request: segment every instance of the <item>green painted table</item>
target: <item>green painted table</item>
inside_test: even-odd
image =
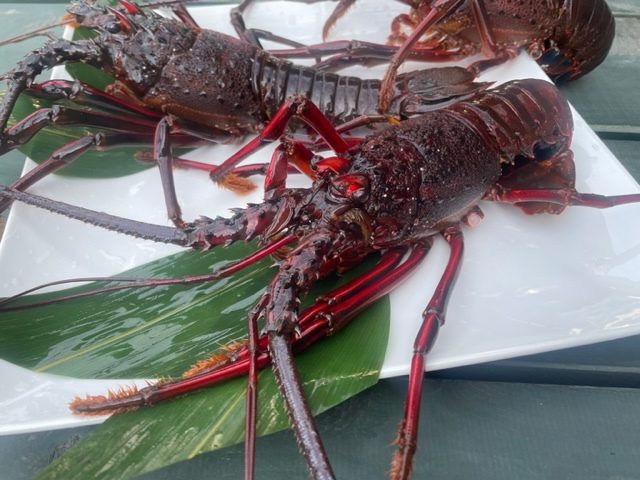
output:
[[[640,336],[621,340],[481,365],[437,372],[425,379],[426,394],[423,401],[420,449],[415,478],[462,479],[640,479]],[[585,78],[562,88],[567,97],[635,178],[640,179],[640,12],[640,0],[608,1],[617,18],[617,35],[614,48],[602,66]],[[393,448],[389,444],[394,435],[403,407],[406,377],[385,381],[317,418],[319,427],[339,478],[383,478]],[[0,480],[27,479],[51,460],[53,453],[89,429],[87,428],[0,437]],[[232,447],[144,476],[148,479],[240,478],[242,470],[242,447]],[[306,472],[290,431],[257,440],[259,478],[306,478]],[[0,3],[0,18],[3,38],[29,29],[61,13],[65,2],[42,4],[26,3],[18,4]],[[6,71],[27,48],[40,44],[41,38],[22,44],[0,48],[0,71]],[[18,175],[22,165],[22,154],[15,153],[5,156],[0,163],[0,181],[5,185]]]

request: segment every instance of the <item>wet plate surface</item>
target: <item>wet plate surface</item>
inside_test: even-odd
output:
[[[573,208],[558,216],[525,217],[518,209],[504,205],[482,204],[486,219],[475,229],[465,229],[466,245],[464,265],[448,309],[448,320],[429,359],[428,369],[438,369],[506,358],[618,338],[640,332],[640,224],[629,220],[638,217],[640,206],[632,205],[606,211]],[[22,205],[14,205],[0,249],[0,296],[6,296],[42,283],[64,278],[114,274],[180,250],[104,231]],[[81,381],[21,372],[12,365],[0,362],[0,374],[6,383],[0,395],[0,434],[69,426],[81,420],[67,414],[66,403],[73,392],[93,391],[97,388]],[[47,179],[31,189],[34,193],[122,216],[165,225],[167,217],[156,171],[149,171],[113,180],[90,180],[56,177]],[[447,259],[448,250],[443,241],[436,241],[431,254],[412,278],[392,293],[392,331],[382,376],[406,375],[413,341],[422,313]],[[578,115],[573,144],[578,174],[577,186],[580,191],[613,194],[639,192],[640,188]],[[305,43],[318,42],[322,22],[335,3],[300,6],[290,3],[276,2],[257,6],[248,17],[248,24],[280,32]],[[186,219],[227,213],[227,208],[260,201],[260,192],[242,199],[212,186],[205,175],[195,172],[177,171],[178,194]],[[334,31],[333,37],[383,40],[391,14],[383,1],[367,4],[368,17],[352,26],[346,17]],[[536,64],[522,56],[510,65],[492,70],[484,78],[501,81],[514,78],[543,77]],[[203,26],[233,34],[228,22],[228,7],[203,7],[192,10]],[[227,157],[237,146],[213,146],[189,154],[191,158],[218,163]],[[358,69],[349,72],[364,77],[381,77],[384,68]],[[269,148],[250,160],[269,161]],[[304,180],[294,179],[292,185],[299,185]]]

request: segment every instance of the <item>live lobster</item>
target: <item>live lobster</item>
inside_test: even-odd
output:
[[[604,61],[612,45],[615,34],[615,20],[605,0],[569,0],[514,2],[510,0],[487,1],[483,0],[399,0],[411,7],[410,13],[397,16],[392,22],[388,43],[401,47],[393,53],[382,45],[376,50],[375,46],[346,42],[332,42],[325,47],[312,48],[313,52],[318,53],[332,49],[337,50],[337,44],[344,44],[345,51],[336,55],[328,64],[372,57],[389,57],[390,65],[383,79],[380,101],[381,110],[389,105],[392,92],[391,88],[399,67],[407,58],[431,61],[460,60],[479,53],[487,58],[476,65],[489,65],[501,63],[515,56],[518,50],[525,49],[556,83],[577,79],[593,70]],[[336,22],[356,0],[340,0],[322,30],[325,37]]]
[[[98,7],[84,0],[73,4],[67,10],[81,24],[96,30],[100,35],[90,40],[53,40],[25,57],[13,70],[0,76],[10,83],[0,105],[0,154],[23,145],[45,126],[87,125],[98,130],[64,145],[36,168],[12,185],[22,190],[93,149],[103,150],[123,145],[154,146],[153,158],[159,166],[169,219],[179,226],[183,221],[173,185],[171,146],[198,146],[206,142],[228,143],[237,141],[246,134],[260,129],[288,96],[297,93],[310,97],[335,124],[386,119],[386,115],[401,118],[428,110],[456,98],[464,98],[487,85],[473,82],[475,75],[461,68],[426,70],[403,75],[396,84],[396,94],[391,106],[382,113],[376,106],[380,82],[319,72],[272,56],[253,45],[213,31],[201,29],[188,21],[161,17],[124,0],[120,1],[122,8]],[[94,66],[113,76],[115,80],[106,93],[78,82],[55,80],[34,84],[35,77],[54,66],[79,62]],[[8,120],[21,92],[54,102],[52,108],[42,108],[7,129]],[[186,166],[208,170],[215,181],[229,181],[228,169],[183,161]],[[253,187],[233,176],[239,190]],[[0,209],[6,208],[11,201],[0,200]]]
[[[435,236],[442,235],[451,247],[449,262],[435,292],[424,313],[423,323],[415,343],[404,419],[397,437],[398,449],[391,464],[392,479],[410,478],[414,452],[425,358],[444,323],[446,304],[461,264],[463,244],[461,223],[476,226],[483,217],[477,202],[487,200],[514,204],[528,214],[545,213],[559,214],[569,205],[607,208],[640,201],[640,194],[609,196],[578,193],[574,187],[575,173],[570,147],[573,123],[569,106],[554,86],[542,80],[521,80],[508,83],[442,109],[410,119],[350,146],[310,100],[298,95],[288,99],[255,142],[250,143],[253,150],[282,136],[290,119],[296,116],[315,129],[335,152],[335,156],[320,159],[302,143],[287,141],[275,150],[265,184],[265,202],[237,210],[230,218],[202,218],[181,228],[158,226],[113,217],[4,187],[0,188],[1,195],[128,235],[194,248],[209,248],[258,237],[263,245],[251,259],[272,253],[285,244],[298,242],[292,250],[285,252],[276,275],[249,315],[250,326],[262,315],[267,320],[264,334],[249,334],[250,346],[233,352],[228,365],[215,367],[183,381],[169,382],[112,398],[89,397],[73,401],[72,408],[79,413],[110,411],[149,404],[240,373],[249,371],[249,392],[254,392],[254,369],[272,362],[299,444],[314,479],[335,478],[297,383],[291,353],[342,327],[369,302],[393,288],[407,276],[425,256]],[[381,260],[371,271],[325,297],[298,315],[298,300],[317,279],[335,271],[349,269],[373,252],[381,252]],[[307,163],[314,174],[313,187],[295,189],[286,187],[287,163]],[[245,261],[227,266],[219,274],[244,266]],[[249,394],[249,419],[256,399]]]

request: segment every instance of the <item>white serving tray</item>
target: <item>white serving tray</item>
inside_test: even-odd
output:
[[[465,228],[466,244],[464,264],[448,308],[447,321],[427,362],[428,370],[466,365],[598,342],[640,333],[640,224],[640,205],[631,205],[603,211],[571,207],[561,215],[528,217],[512,206],[482,203],[485,218],[478,228]],[[112,233],[18,203],[13,207],[0,248],[0,297],[11,295],[30,287],[55,280],[76,277],[112,275],[181,250]],[[0,393],[0,435],[50,429],[102,421],[105,417],[81,418],[70,414],[66,404],[77,392],[99,392],[121,385],[123,381],[78,380],[27,371],[0,360],[0,375],[4,385]],[[89,180],[52,176],[32,187],[31,192],[97,210],[154,223],[168,224],[157,172],[153,169],[127,177],[110,180]],[[420,323],[420,317],[446,262],[449,250],[440,238],[415,275],[392,293],[392,326],[389,346],[381,376],[407,375],[414,336]],[[613,194],[640,192],[638,185],[577,113],[573,146],[578,174],[577,186],[580,191]],[[256,4],[246,16],[248,25],[274,31],[307,44],[319,42],[322,23],[336,3],[328,2],[304,5],[293,2],[271,2]],[[261,200],[260,192],[241,199],[212,185],[202,172],[176,171],[177,188],[185,219],[227,214],[227,208]],[[398,2],[371,0],[359,3],[335,28],[331,37],[383,41],[391,18],[405,8]],[[489,71],[481,78],[503,82],[512,78],[545,77],[535,63],[524,55],[509,64]],[[229,6],[193,7],[193,14],[204,27],[233,34],[228,19]],[[215,146],[194,151],[189,157],[218,164],[238,146]],[[359,67],[348,72],[362,77],[381,78],[384,67],[368,69]],[[271,149],[265,149],[250,161],[268,161]],[[292,186],[303,184],[303,179],[292,179]],[[405,69],[425,68],[413,63]],[[27,160],[26,171],[34,165]]]

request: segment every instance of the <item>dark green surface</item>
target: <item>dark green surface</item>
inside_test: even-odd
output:
[[[639,465],[640,423],[637,419],[640,391],[636,389],[618,389],[430,379],[425,381],[426,397],[422,403],[423,432],[420,445],[420,456],[415,469],[415,479],[479,480],[604,479],[627,480],[640,478]],[[342,479],[383,479],[392,452],[391,443],[401,414],[406,385],[405,378],[384,381],[341,405],[317,417],[318,425],[338,477]],[[2,440],[2,472],[12,474],[0,478],[20,480],[31,478],[37,468],[46,465],[58,445],[72,442],[90,429],[82,429],[15,436]],[[203,479],[229,480],[242,478],[242,448],[232,447],[216,453],[201,455],[192,460],[140,477],[146,480]],[[257,479],[305,479],[306,472],[291,433],[287,431],[258,439]]]
[[[640,479],[640,389],[640,337],[631,337],[624,340],[436,373],[437,379],[426,379],[426,395],[423,401],[421,437],[415,478],[467,479]],[[601,67],[582,80],[563,87],[564,93],[637,180],[640,176],[640,0],[609,1],[617,16],[618,36],[612,52]],[[319,427],[339,478],[384,478],[391,452],[390,445],[402,412],[406,378],[385,381],[319,417]],[[56,449],[78,435],[88,430],[82,429],[0,437],[0,479],[30,479],[37,469],[47,464]],[[307,478],[290,431],[258,440],[258,478]],[[238,446],[148,475],[147,479],[205,478],[236,479],[242,476],[242,452]],[[19,4],[0,4],[0,19],[10,27],[22,32],[63,10],[64,1],[56,5],[22,7],[20,17],[14,15],[7,23],[4,11]],[[0,175],[3,185],[19,173],[22,161],[18,154],[1,158]],[[0,70],[4,71],[18,56],[10,52],[25,52],[25,46],[0,48]],[[2,37],[12,36],[11,31],[3,29]]]

